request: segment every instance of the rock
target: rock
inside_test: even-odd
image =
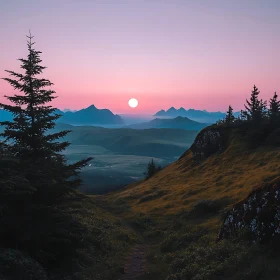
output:
[[[217,242],[225,238],[235,235],[238,231],[243,230],[250,233],[251,240],[262,242],[266,242],[280,237],[280,176],[271,182],[263,185],[250,193],[246,199],[234,205],[231,211],[228,212],[218,235]]]
[[[201,131],[197,136],[193,144],[190,148],[193,154],[193,156],[196,160],[205,158],[212,154],[223,151],[226,146],[228,139],[229,134],[227,128],[214,125],[211,126],[206,128]]]

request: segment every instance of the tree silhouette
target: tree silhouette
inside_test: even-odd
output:
[[[162,169],[161,166],[158,165],[157,167],[156,165],[153,159],[152,158],[151,162],[148,163],[147,172],[142,173],[145,175],[146,175],[146,179],[150,178],[151,177],[156,174],[156,173]]]
[[[249,101],[246,99],[247,106],[246,104],[244,105],[246,109],[240,113],[242,114],[241,118],[246,119],[254,123],[258,123],[263,119],[265,115],[266,105],[266,101],[260,100],[258,98],[260,92],[259,92],[258,88],[254,85],[253,89],[251,93],[250,101]]]
[[[225,117],[225,123],[230,123],[234,122],[235,118],[233,114],[233,109],[230,104],[229,107]]]
[[[13,71],[5,70],[15,79],[9,78],[2,78],[6,81],[22,94],[16,94],[13,96],[4,96],[15,105],[4,104],[0,103],[0,107],[12,113],[13,115],[13,121],[8,121],[0,122],[5,128],[4,132],[0,134],[5,138],[4,144],[8,144],[9,152],[20,160],[22,170],[25,170],[27,178],[38,191],[43,191],[44,194],[50,194],[52,189],[57,195],[67,192],[70,188],[75,187],[80,183],[80,179],[76,178],[80,169],[88,163],[92,158],[88,158],[71,165],[67,164],[66,158],[60,152],[64,150],[71,143],[58,140],[70,132],[68,129],[57,133],[48,133],[49,130],[55,127],[55,121],[61,116],[54,112],[58,109],[45,105],[53,100],[55,91],[46,88],[53,85],[49,80],[39,77],[46,67],[41,66],[40,51],[36,51],[33,47],[32,36],[29,34],[27,43],[28,51],[27,59],[18,59],[22,62],[21,67],[24,71],[24,75]]]

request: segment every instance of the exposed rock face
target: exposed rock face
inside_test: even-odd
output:
[[[221,228],[217,241],[236,234],[240,230],[245,230],[250,233],[252,240],[263,242],[269,241],[273,238],[280,238],[280,177],[279,177],[270,183],[266,184],[254,191],[244,200],[234,205],[231,211],[227,215]]]
[[[225,147],[228,139],[228,136],[227,129],[223,127],[220,127],[213,125],[202,130],[197,136],[193,144],[190,149],[193,153],[193,157],[197,159],[202,159],[207,157],[212,154],[217,152],[221,152]]]

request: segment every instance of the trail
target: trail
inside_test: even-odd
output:
[[[133,249],[131,253],[128,257],[124,268],[124,276],[120,279],[123,280],[135,280],[139,277],[144,275],[144,274],[148,272],[147,268],[146,253],[148,249],[148,245],[141,244],[137,244]]]
[[[140,277],[148,274],[149,273],[148,268],[148,263],[146,259],[146,256],[149,249],[149,246],[142,236],[141,232],[138,231],[134,229],[124,220],[122,220],[122,225],[132,231],[135,232],[139,239],[139,243],[134,246],[131,251],[124,260],[123,272],[123,276],[120,277],[119,280],[136,280]],[[99,196],[97,200],[96,201],[100,207],[114,215],[113,211],[109,211],[108,207],[102,196]]]

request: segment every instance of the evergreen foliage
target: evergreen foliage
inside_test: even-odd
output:
[[[142,173],[145,175],[146,175],[146,179],[148,179],[154,175],[159,171],[162,169],[160,165],[156,166],[156,165],[153,159],[152,158],[151,162],[148,163],[147,172]]]
[[[255,124],[257,124],[264,119],[266,112],[266,102],[261,99],[259,101],[259,94],[260,92],[256,86],[254,85],[253,89],[251,93],[250,102],[246,99],[245,110],[241,112],[241,118],[251,122]]]
[[[22,94],[16,94],[13,96],[5,96],[13,105],[0,103],[0,108],[12,113],[14,117],[12,121],[0,122],[0,125],[5,126],[5,130],[0,135],[5,138],[4,144],[8,144],[8,151],[19,160],[21,167],[30,183],[37,189],[36,196],[46,199],[58,197],[64,194],[72,188],[76,187],[80,184],[80,180],[76,178],[80,169],[86,165],[92,158],[85,159],[74,164],[67,164],[67,160],[61,153],[70,143],[68,142],[58,141],[71,131],[66,130],[56,133],[48,133],[48,130],[54,128],[55,122],[61,115],[54,113],[57,109],[46,104],[53,100],[55,91],[47,88],[53,84],[50,81],[41,77],[42,72],[46,67],[40,65],[41,61],[40,56],[41,52],[34,49],[32,39],[34,37],[29,34],[27,43],[28,51],[27,59],[18,59],[22,62],[21,67],[24,71],[24,75],[13,71],[5,70],[14,78],[2,78],[6,81]]]
[[[225,123],[233,123],[235,119],[234,115],[233,114],[233,109],[230,104],[229,107],[225,117]]]

